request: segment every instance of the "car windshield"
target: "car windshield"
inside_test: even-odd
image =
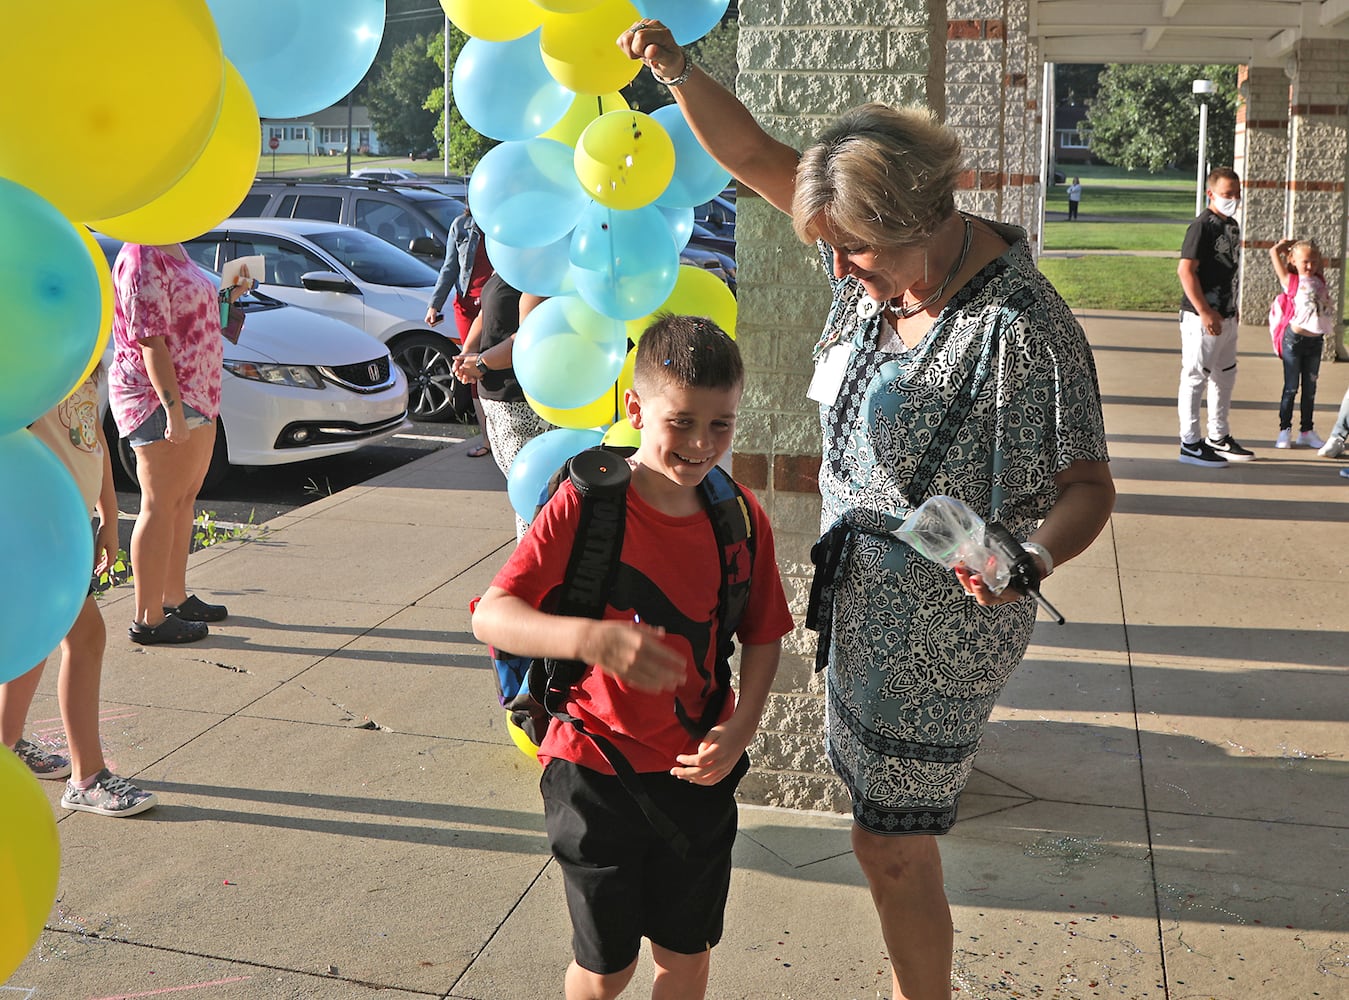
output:
[[[437,271],[407,253],[374,236],[357,229],[340,229],[306,234],[306,238],[336,258],[359,278],[370,283],[400,287],[419,287],[435,285]]]

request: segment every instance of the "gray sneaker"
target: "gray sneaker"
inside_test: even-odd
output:
[[[63,755],[46,751],[26,739],[20,738],[16,743],[14,751],[37,778],[48,780],[55,780],[65,778],[70,775],[72,770],[70,760]]]
[[[124,817],[136,815],[157,805],[157,798],[154,793],[142,790],[125,779],[111,773],[106,768],[100,771],[94,783],[87,788],[80,789],[68,780],[60,805],[65,809],[89,812],[112,817]]]
[[[1318,454],[1323,457],[1338,457],[1344,452],[1346,445],[1346,439],[1339,435],[1332,435],[1319,450]]]

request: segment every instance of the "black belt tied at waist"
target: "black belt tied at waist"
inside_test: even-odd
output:
[[[815,567],[805,621],[806,627],[819,633],[814,670],[818,673],[827,665],[832,636],[833,612],[837,583],[858,535],[869,534],[897,542],[892,533],[876,526],[859,524],[856,515],[849,516],[851,512],[843,514],[818,540],[811,548],[811,560]],[[867,515],[870,520],[875,515]]]

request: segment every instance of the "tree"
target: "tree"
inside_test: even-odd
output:
[[[1199,103],[1191,89],[1194,79],[1212,79],[1216,90],[1209,98],[1207,159],[1214,165],[1232,163],[1237,102],[1236,67],[1228,66],[1112,64],[1101,73],[1097,95],[1088,108],[1092,153],[1103,161],[1132,170],[1159,171],[1168,166],[1195,166],[1197,159]]]
[[[451,99],[449,120],[450,124],[449,162],[455,171],[464,174],[470,174],[482,156],[496,144],[496,140],[484,136],[474,130],[465,122]],[[445,50],[444,38],[442,34],[433,37],[429,44],[428,55],[437,68],[438,77],[434,86],[424,100],[424,107],[435,116],[434,136],[443,157],[445,150],[444,108],[445,104],[444,81]],[[451,70],[468,38],[458,28],[450,25],[449,54]]]
[[[1096,96],[1099,76],[1106,66],[1102,64],[1089,64],[1055,63],[1054,68],[1054,88],[1056,99],[1059,103],[1080,104],[1088,102]]]
[[[424,150],[434,145],[435,114],[425,108],[427,96],[441,80],[441,71],[430,54],[431,43],[425,35],[418,35],[394,49],[388,64],[369,87],[367,99],[371,121],[386,152],[400,153]]]

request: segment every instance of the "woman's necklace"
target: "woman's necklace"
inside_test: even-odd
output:
[[[968,217],[964,217],[964,232],[961,250],[953,266],[939,285],[930,293],[912,305],[903,305],[902,296],[890,299],[889,305],[901,319],[907,319],[922,312],[934,303],[940,300],[949,285],[965,264],[972,240],[972,223]]]

